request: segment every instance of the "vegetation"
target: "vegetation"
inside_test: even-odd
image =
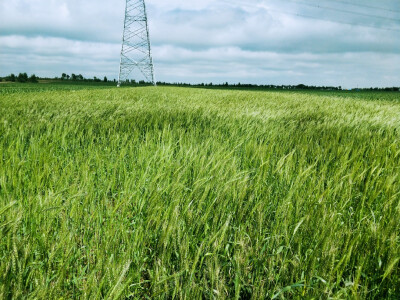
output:
[[[0,82],[4,81],[12,82],[27,83],[38,83],[38,79],[36,75],[34,74],[28,77],[27,73],[19,73],[18,77],[13,74],[9,74],[11,75],[4,77],[6,78],[0,78]]]
[[[295,299],[311,298],[400,299],[400,105],[398,93],[296,92],[238,91],[163,87],[121,88],[103,88],[56,86],[45,88],[3,84],[0,90],[0,298],[52,298],[113,299],[178,298]]]
[[[159,82],[155,83],[159,86],[192,87],[214,89],[228,89],[251,90],[291,90],[330,91],[342,91],[342,86],[311,86],[302,84],[294,85],[268,85],[264,84],[260,85],[254,84],[244,84],[240,83],[234,84],[230,84],[226,82],[222,84],[206,83],[195,84],[174,82],[175,83],[157,81]],[[82,84],[101,83],[99,82],[117,84],[116,79],[110,80],[105,76],[102,80],[96,77],[90,78],[85,78],[82,74],[77,75],[73,73],[69,75],[63,72],[60,78],[57,77],[53,78],[40,78],[33,75],[28,80],[27,73],[20,73],[17,78],[12,74],[3,78],[0,77],[0,83],[3,79],[7,82],[18,82],[25,83],[27,82],[38,83],[39,81],[48,83],[57,84],[61,82],[69,84]],[[356,91],[385,91],[400,92],[400,87],[371,87],[369,88],[354,88],[349,90]],[[154,84],[143,80],[137,82],[134,80],[127,80],[121,84],[127,86],[149,86]]]

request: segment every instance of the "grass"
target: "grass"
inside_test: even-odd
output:
[[[310,298],[399,299],[400,293],[400,93],[354,93],[262,92],[151,87],[130,89],[104,88],[39,88],[18,92],[18,86],[0,88],[0,299],[78,298],[82,299],[211,298],[259,299]]]

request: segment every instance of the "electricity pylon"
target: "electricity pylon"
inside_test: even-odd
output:
[[[146,8],[144,0],[126,0],[125,16],[122,47],[121,51],[120,68],[118,83],[119,86],[128,79],[130,74],[136,69],[137,69],[143,74],[147,81],[156,84],[154,74],[154,70],[151,52],[151,48]]]

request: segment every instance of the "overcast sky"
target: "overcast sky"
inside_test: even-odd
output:
[[[348,87],[400,86],[400,0],[394,0],[238,0],[226,1],[222,0],[147,0],[147,6],[156,77],[158,81],[199,83],[208,82],[222,83],[226,81],[233,83],[329,85]],[[99,77],[118,78],[125,0],[106,1],[102,0],[0,0],[0,76],[22,72],[44,76],[60,76],[62,72],[82,74],[86,77]]]

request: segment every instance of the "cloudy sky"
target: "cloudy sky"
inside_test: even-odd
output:
[[[400,0],[394,0],[228,0],[146,0],[156,76],[158,81],[201,83],[199,82],[234,83],[333,85],[347,87],[400,86]],[[0,76],[21,72],[34,73],[40,76],[60,76],[62,72],[82,74],[86,77],[92,76],[118,78],[119,62],[125,4],[125,0],[106,1],[102,0],[0,0]]]

